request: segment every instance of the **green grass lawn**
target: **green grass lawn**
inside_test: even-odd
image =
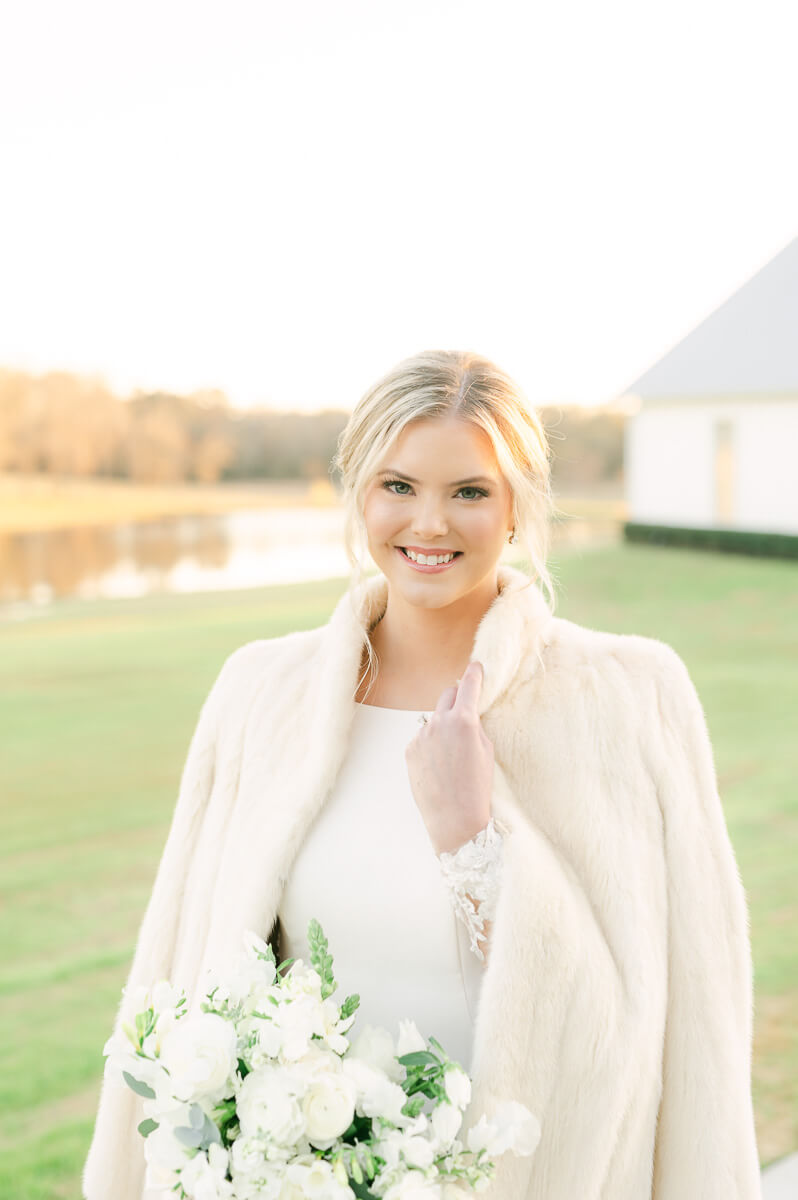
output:
[[[66,601],[23,622],[0,624],[0,852],[2,856],[0,928],[0,1195],[28,1200],[78,1197],[80,1170],[88,1148],[102,1071],[102,1047],[109,1034],[173,808],[179,776],[200,706],[226,654],[245,641],[324,623],[345,585],[341,580],[235,592],[100,602]],[[798,708],[798,570],[791,563],[638,546],[620,546],[564,555],[552,561],[559,584],[558,615],[595,628],[651,635],[670,643],[685,659],[706,709],[726,814],[749,902],[757,984],[754,1089],[760,1151],[763,1164],[798,1146],[798,957],[794,946],[798,909],[798,802],[795,719]]]

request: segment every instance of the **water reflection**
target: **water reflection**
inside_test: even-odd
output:
[[[134,597],[157,592],[194,592],[348,576],[349,568],[343,545],[343,510],[338,507],[297,506],[158,520],[97,527],[79,527],[32,533],[0,534],[0,613],[9,618],[63,597]],[[554,525],[554,545],[578,546],[603,543],[619,538],[618,522],[573,519]]]

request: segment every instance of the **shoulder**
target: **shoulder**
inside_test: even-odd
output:
[[[623,708],[633,705],[641,718],[661,717],[673,710],[685,709],[694,714],[699,705],[695,689],[685,662],[671,645],[654,637],[630,633],[617,633],[594,629],[559,617],[553,617],[547,629],[544,661],[547,686],[554,689],[593,694],[599,703],[612,699]]]
[[[257,639],[244,643],[232,651],[222,663],[204,705],[215,710],[220,714],[240,713],[248,708],[257,694],[264,688],[279,690],[284,681],[291,678],[309,662],[320,647],[324,626],[271,637]]]

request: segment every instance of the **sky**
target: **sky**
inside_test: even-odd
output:
[[[400,0],[136,0],[27,0],[2,7],[0,32],[0,366],[99,374],[121,395],[138,388],[223,389],[235,405],[305,410],[350,409],[369,386],[401,359],[426,348],[469,349],[490,357],[518,380],[533,404],[609,403],[798,233],[798,156],[794,155],[798,81],[794,63],[793,0],[601,0]]]

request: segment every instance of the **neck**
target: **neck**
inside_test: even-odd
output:
[[[424,608],[410,603],[396,591],[389,590],[384,614],[371,633],[371,643],[380,660],[380,675],[384,683],[390,680],[447,685],[452,684],[461,676],[471,656],[478,626],[498,593],[497,574],[493,572],[475,588],[452,604],[439,608]]]

